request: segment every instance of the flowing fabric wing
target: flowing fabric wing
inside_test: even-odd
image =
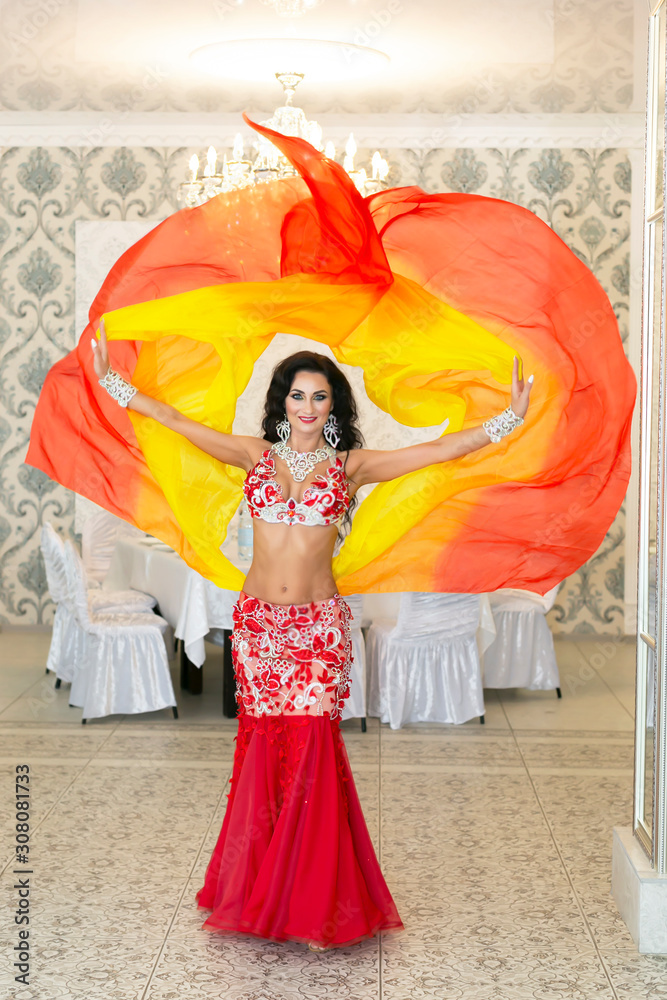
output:
[[[544,593],[579,567],[598,547],[621,505],[630,475],[630,424],[636,387],[610,303],[593,274],[546,225],[529,212],[508,202],[468,195],[429,195],[417,188],[393,189],[363,200],[343,169],[302,140],[286,137],[248,121],[284,151],[303,177],[243,190],[174,215],[131,248],[112,269],[94,303],[78,348],[51,369],[38,403],[27,460],[53,478],[172,545],[190,565],[222,587],[239,588],[243,577],[218,550],[241,495],[242,471],[217,462],[154,421],[121,409],[98,387],[88,342],[104,313],[114,366],[145,392],[222,431],[230,432],[236,403],[259,356],[277,332],[306,335],[330,347],[338,361],[363,367],[368,397],[406,426],[434,426],[449,418],[448,433],[478,423],[508,405],[513,355],[536,377],[526,424],[501,443],[378,486],[361,505],[334,568],[341,593],[395,591],[483,592],[511,586]]]
[[[463,194],[428,195],[416,188],[389,191],[370,199],[369,207],[396,280],[392,290],[337,356],[373,372],[376,385],[387,381],[382,398],[367,381],[370,397],[407,424],[408,403],[401,412],[381,400],[411,390],[430,412],[420,423],[435,423],[449,413],[437,406],[451,392],[464,412],[463,420],[451,420],[448,431],[479,423],[508,404],[507,388],[472,364],[459,364],[450,352],[451,365],[429,364],[432,348],[414,331],[404,340],[406,322],[384,326],[382,314],[403,279],[476,323],[522,358],[525,371],[536,375],[526,424],[499,444],[377,488],[356,515],[354,529],[335,567],[347,593],[381,590],[388,574],[411,585],[395,589],[482,593],[511,585],[543,594],[583,564],[599,547],[623,500],[631,472],[630,431],[637,382],[623,351],[615,314],[598,280],[549,227],[527,210],[504,201]]]

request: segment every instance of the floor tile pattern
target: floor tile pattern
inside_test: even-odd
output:
[[[303,946],[229,937],[205,931],[195,899],[223,819],[234,748],[235,722],[220,717],[221,650],[210,646],[204,695],[179,694],[179,721],[166,712],[131,718],[113,717],[80,726],[80,710],[69,708],[66,684],[58,691],[44,671],[48,634],[0,633],[0,767],[3,788],[11,790],[15,764],[29,762],[32,782],[32,984],[16,986],[9,960],[0,965],[0,992],[18,1000],[318,1000],[400,1000],[434,998],[456,1000],[667,1000],[667,958],[639,956],[610,896],[611,828],[630,823],[633,773],[632,698],[634,647],[616,642],[610,655],[593,660],[596,647],[586,642],[556,641],[563,688],[562,701],[550,692],[487,692],[486,725],[408,727],[395,732],[371,719],[364,735],[355,721],[343,723],[345,740],[369,830],[407,930],[328,954],[312,954]],[[0,811],[3,913],[11,915],[16,903],[11,855],[14,823],[7,809]],[[4,957],[16,943],[14,922],[6,917],[0,931]]]

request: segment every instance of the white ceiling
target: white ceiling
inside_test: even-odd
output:
[[[419,3],[401,0],[326,0],[301,18],[286,19],[258,0],[187,0],[79,0],[76,21],[75,61],[88,64],[92,52],[110,66],[157,67],[170,75],[191,77],[196,72],[187,58],[190,50],[217,40],[256,38],[311,38],[347,42],[379,49],[391,56],[389,71],[393,88],[411,90],[443,84],[466,74],[476,74],[490,64],[552,64],[554,57],[553,0],[476,0],[470,5],[457,0],[427,0]]]
[[[232,39],[315,38],[380,49],[391,58],[387,70],[356,83],[318,83],[306,77],[297,101],[315,112],[369,113],[442,112],[615,112],[629,109],[633,84],[633,32],[640,0],[365,0],[324,0],[301,18],[285,19],[260,0],[0,0],[0,110],[91,110],[235,112],[243,108],[271,110],[279,102],[280,90],[270,74],[285,68],[264,59],[261,80],[250,82],[208,76],[188,59],[191,51],[205,44]]]

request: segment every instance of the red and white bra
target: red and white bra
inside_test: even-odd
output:
[[[285,502],[280,485],[276,481],[276,467],[272,448],[265,450],[258,462],[248,473],[245,480],[243,490],[251,516],[272,523],[304,524],[309,526],[338,524],[348,510],[350,502],[342,461],[338,456],[325,472],[319,475],[306,487],[301,501],[290,498]]]

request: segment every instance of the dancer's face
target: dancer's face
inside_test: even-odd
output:
[[[330,385],[326,377],[320,373],[303,371],[296,374],[285,403],[287,416],[293,429],[319,436],[332,407],[332,394]]]

